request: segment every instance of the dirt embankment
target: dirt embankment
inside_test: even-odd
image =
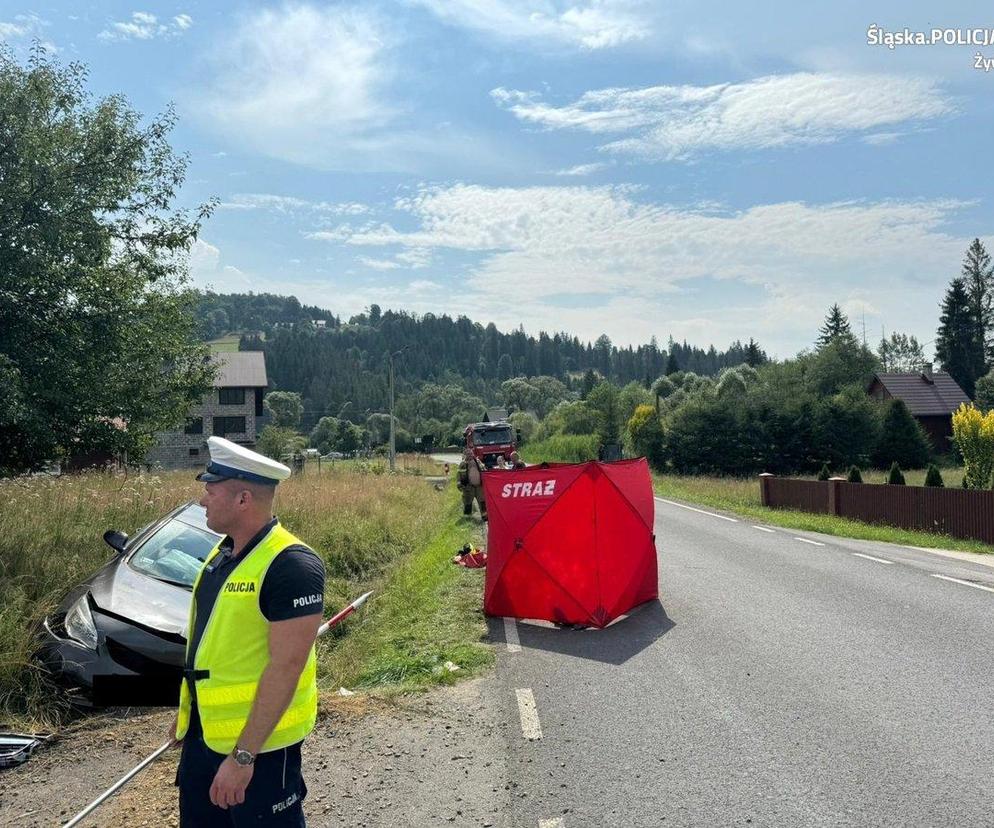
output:
[[[509,801],[505,752],[495,715],[484,693],[487,679],[476,679],[420,695],[387,700],[364,696],[323,698],[320,721],[304,746],[304,772],[309,791],[304,808],[311,828],[398,826],[506,826]],[[0,772],[0,826],[59,826],[162,743],[173,714],[163,711],[114,720],[95,719],[68,730],[21,767]],[[179,825],[174,780],[178,752],[159,760],[92,816],[86,826],[154,827]]]

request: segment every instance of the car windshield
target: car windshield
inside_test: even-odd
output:
[[[504,428],[478,430],[474,432],[474,443],[478,445],[490,445],[507,444],[512,443],[511,430],[508,426]]]
[[[143,544],[131,558],[130,565],[137,570],[153,577],[187,586],[192,585],[204,560],[220,539],[217,535],[174,518],[166,523]]]

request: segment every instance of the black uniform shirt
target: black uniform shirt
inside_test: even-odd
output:
[[[324,565],[319,556],[304,545],[291,545],[278,554],[271,563],[260,589],[259,603],[262,614],[270,623],[322,612],[325,575]],[[236,558],[231,556],[234,541],[229,535],[222,540],[219,552],[203,570],[194,598],[196,607],[194,625],[187,654],[187,669],[193,669],[195,655],[217,598],[225,582],[239,564],[277,524],[277,518],[273,518],[246,545],[242,553]],[[199,734],[200,728],[194,692],[191,731]]]

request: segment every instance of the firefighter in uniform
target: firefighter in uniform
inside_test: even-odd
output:
[[[301,743],[315,725],[317,710],[314,643],[322,615],[325,571],[321,558],[280,525],[272,510],[276,485],[290,476],[290,468],[214,435],[208,439],[211,462],[198,479],[206,484],[202,499],[208,527],[225,537],[207,557],[193,587],[184,675],[172,743],[183,745],[177,775],[181,828],[225,826],[305,826],[302,803],[307,791],[301,772]]]
[[[478,462],[471,449],[467,448],[457,470],[457,486],[462,493],[463,505],[463,513],[468,516],[472,514],[474,499],[478,502],[482,520],[487,520],[487,514],[482,482],[482,471]]]

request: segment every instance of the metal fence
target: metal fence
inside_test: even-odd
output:
[[[778,478],[764,473],[760,478],[763,505],[771,508],[792,509],[831,515],[914,530],[942,533],[957,538],[978,540],[994,545],[994,491],[877,484],[849,483],[839,477],[826,481],[812,481]]]

